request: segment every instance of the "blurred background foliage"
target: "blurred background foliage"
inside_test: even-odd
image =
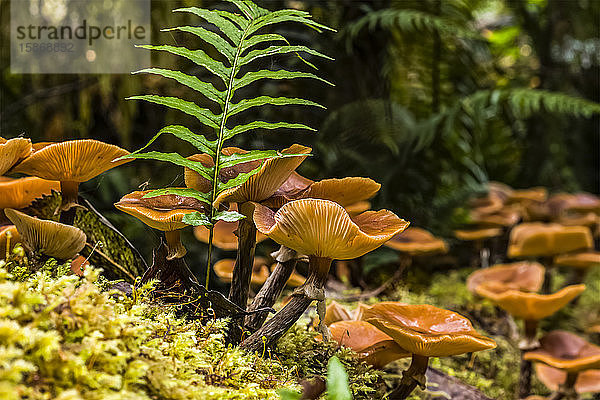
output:
[[[373,202],[374,208],[389,208],[418,226],[426,227],[439,235],[450,237],[453,209],[490,180],[499,180],[515,187],[546,186],[551,190],[582,190],[598,193],[600,185],[599,125],[600,1],[590,0],[270,0],[257,3],[271,9],[287,7],[309,10],[318,21],[338,29],[336,33],[319,34],[301,26],[280,26],[294,43],[305,44],[335,58],[334,62],[315,61],[325,78],[335,83],[335,87],[299,80],[256,83],[251,89],[261,94],[283,93],[288,96],[309,98],[328,106],[327,110],[290,107],[276,109],[262,107],[247,114],[246,119],[274,119],[274,112],[289,114],[276,119],[301,121],[318,128],[318,132],[258,132],[238,138],[237,146],[250,148],[281,149],[295,142],[312,146],[315,154],[300,167],[300,172],[313,179],[349,176],[369,176],[384,186]],[[188,89],[152,75],[14,75],[9,68],[10,1],[1,0],[0,109],[0,136],[11,137],[23,134],[35,141],[53,141],[78,138],[96,138],[135,151],[167,123],[183,123],[201,133],[202,127],[193,118],[156,105],[124,100],[130,95],[152,93],[203,100]],[[148,255],[158,239],[157,233],[113,209],[112,203],[131,190],[183,184],[183,171],[164,163],[137,161],[109,172],[83,186],[81,191]],[[168,44],[187,43],[198,39],[190,35],[159,32],[164,27],[203,22],[193,16],[170,12],[181,6],[232,7],[215,0],[152,0],[152,43]],[[184,60],[158,52],[152,55],[153,65],[176,67],[192,75],[205,73]],[[194,152],[189,144],[163,137],[157,145],[162,151]],[[268,67],[294,69],[300,60],[281,55],[265,61]],[[201,244],[190,246],[191,260],[205,250]]]

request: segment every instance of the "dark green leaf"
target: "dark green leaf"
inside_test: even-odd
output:
[[[182,219],[182,222],[192,226],[205,226],[209,227],[213,225],[209,218],[206,214],[202,212],[196,211],[196,212],[185,214]]]
[[[250,177],[254,175],[260,171],[261,166],[260,165],[252,171],[245,173],[241,173],[234,178],[225,183],[219,181],[218,186],[217,195],[224,190],[241,185],[242,184],[247,181]]]
[[[150,198],[159,196],[164,195],[169,195],[171,194],[180,196],[193,198],[205,202],[210,203],[210,193],[204,193],[194,189],[190,188],[165,188],[153,190],[142,197],[145,198]]]
[[[225,97],[225,93],[216,89],[212,84],[202,81],[196,77],[185,74],[179,71],[170,70],[158,68],[149,68],[134,72],[134,74],[141,73],[147,73],[159,75],[168,78],[173,79],[182,84],[202,94],[207,98],[217,103],[222,106]]]
[[[334,59],[306,46],[298,45],[285,45],[283,46],[271,46],[265,49],[252,50],[246,55],[240,58],[239,62],[239,66],[245,65],[255,60],[260,58],[267,57],[279,54],[295,53],[300,52],[307,53],[316,56],[324,58],[330,60]]]
[[[280,10],[272,12],[255,20],[247,31],[248,36],[268,25],[287,22],[296,22],[304,24],[318,30],[318,31],[323,30],[335,31],[334,29],[318,23],[315,21],[309,18],[310,14],[306,12],[297,10],[291,10]]]
[[[200,162],[192,161],[176,153],[147,152],[145,153],[132,153],[121,158],[148,159],[169,162],[176,165],[189,168],[198,173],[205,178],[212,181],[212,175],[215,167],[211,168],[204,167]]]
[[[213,219],[215,221],[221,220],[227,222],[235,222],[245,218],[247,218],[243,215],[236,211],[217,211]]]
[[[166,97],[154,95],[141,95],[139,96],[133,96],[126,99],[131,100],[142,100],[165,106],[183,112],[196,118],[203,124],[215,129],[219,129],[219,116],[213,114],[210,110],[203,108],[192,102],[173,97]]]
[[[242,37],[242,33],[239,28],[234,25],[230,20],[215,12],[210,10],[203,9],[196,7],[189,7],[187,8],[182,8],[174,10],[174,12],[185,12],[192,13],[202,18],[208,22],[214,25],[218,28],[235,44],[239,43]]]
[[[230,130],[231,129],[226,129],[225,137],[229,139],[234,136],[241,133],[256,129],[265,129],[272,130],[281,128],[294,129],[300,129],[312,131],[316,131],[316,129],[310,127],[303,124],[282,122],[272,122],[258,121],[254,121],[244,125],[239,125]]]
[[[269,42],[283,41],[287,44],[289,44],[286,38],[281,35],[277,34],[263,34],[259,35],[255,35],[249,38],[244,40],[241,47],[241,54],[252,47],[262,43]]]
[[[232,64],[235,57],[236,51],[230,44],[228,41],[215,32],[209,31],[201,27],[183,26],[160,30],[166,32],[176,30],[193,34],[211,45]]]
[[[152,45],[139,45],[138,47],[158,51],[163,51],[183,57],[187,58],[196,64],[204,67],[209,71],[219,77],[224,83],[228,82],[231,70],[220,62],[215,60],[210,57],[202,50],[190,50],[184,47],[180,47],[167,45],[160,45],[156,46]]]
[[[178,125],[171,125],[163,128],[158,134],[159,135],[162,133],[169,133],[175,136],[180,139],[188,142],[194,146],[200,151],[208,154],[212,156],[216,155],[216,141],[212,141],[208,140],[205,136],[194,133],[186,127]]]
[[[241,100],[237,103],[230,105],[228,111],[228,117],[244,111],[252,107],[257,107],[265,105],[273,105],[277,106],[286,105],[302,105],[313,106],[321,108],[325,108],[325,107],[315,102],[305,99],[295,98],[279,97],[275,98],[267,96],[262,96],[254,98]]]
[[[275,71],[267,70],[261,70],[259,71],[249,72],[245,74],[240,78],[234,80],[234,91],[244,87],[258,80],[265,79],[273,79],[277,80],[286,79],[296,79],[301,78],[316,79],[333,86],[333,84],[322,78],[321,78],[314,74],[305,72],[280,70]]]

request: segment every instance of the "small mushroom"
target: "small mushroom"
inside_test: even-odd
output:
[[[16,164],[28,156],[32,152],[32,147],[30,139],[20,138],[7,139],[0,138],[0,175],[4,175],[8,171]]]
[[[454,233],[457,238],[464,241],[470,241],[474,242],[474,246],[479,254],[479,259],[472,259],[472,266],[474,267],[478,264],[482,267],[486,268],[489,264],[490,252],[488,243],[488,240],[497,238],[503,235],[503,230],[500,228],[480,228],[482,229],[459,230],[455,230]]]
[[[542,363],[537,363],[535,367],[536,375],[543,384],[551,390],[555,391],[559,391],[561,387],[564,387],[567,382],[568,373],[560,369],[551,367]],[[594,393],[600,392],[600,370],[596,369],[588,370],[578,373],[577,377],[574,384],[574,389],[577,394]]]
[[[600,252],[594,251],[583,251],[556,256],[554,259],[554,265],[561,267],[566,267],[574,269],[571,283],[582,283],[589,269],[600,265]]]
[[[324,299],[324,285],[333,259],[352,259],[363,255],[375,249],[408,226],[408,222],[404,221],[388,210],[368,211],[351,219],[342,206],[329,200],[315,199],[302,199],[287,203],[276,212],[259,204],[254,204],[254,219],[257,229],[278,243],[309,256],[309,275],[304,285],[296,289],[293,299],[274,317],[242,343],[242,347],[254,351],[261,349],[263,345],[262,337],[265,336],[268,344],[283,334],[302,314],[314,299],[319,301],[318,308],[322,330],[326,337],[326,328],[323,322],[325,312]]]
[[[537,337],[537,329],[539,320],[550,316],[565,306],[585,290],[585,285],[574,285],[566,287],[553,294],[540,294],[524,292],[512,289],[508,290],[486,283],[482,283],[475,288],[478,294],[491,300],[514,317],[524,319],[524,334],[519,346],[523,358],[525,352],[536,348],[539,344]],[[522,358],[519,391],[520,398],[526,397],[530,393],[531,383],[530,379],[532,366],[530,361]]]
[[[70,211],[61,216],[61,222],[72,224],[75,216],[72,207],[77,204],[78,190],[79,184],[87,181],[110,169],[133,160],[131,159],[122,159],[118,161],[112,161],[130,153],[117,146],[90,139],[82,139],[49,144],[34,152],[10,171],[14,173],[21,173],[49,180],[60,181],[62,200],[60,211]]]
[[[358,353],[361,359],[376,368],[381,368],[389,363],[401,358],[410,357],[411,353],[403,349],[389,336],[368,322],[353,320],[337,321],[329,326],[331,337],[338,345],[347,347]]]
[[[25,247],[31,252],[35,254],[41,254],[61,260],[66,260],[71,259],[84,248],[86,241],[86,236],[84,232],[75,227],[48,220],[42,220],[28,215],[16,210],[8,208],[4,210],[6,215],[15,225]]]
[[[198,211],[207,212],[209,205],[194,198],[181,196],[172,194],[152,197],[145,197],[151,190],[146,191],[136,191],[122,197],[119,202],[115,203],[116,208],[137,218],[152,228],[164,231],[166,239],[168,250],[167,260],[171,260],[184,257],[187,252],[180,239],[180,229],[187,227],[186,223],[182,222],[183,218],[186,214],[193,213]]]
[[[264,284],[270,274],[267,261],[264,257],[255,257],[253,267],[251,283],[258,286]],[[235,264],[235,259],[222,259],[214,264],[213,269],[218,277],[224,282],[229,283],[231,282],[233,276],[233,272]]]
[[[557,224],[547,224],[534,222],[532,223],[523,223],[513,228],[510,235],[508,250],[508,256],[512,258],[538,258],[546,268],[546,272],[543,290],[544,293],[549,293],[552,288],[553,267],[552,262],[552,257],[561,254],[591,248],[593,247],[593,240],[590,228],[579,226],[568,227]]]
[[[408,370],[404,372],[399,387],[392,392],[389,398],[402,399],[407,398],[417,385],[425,387],[425,374],[430,357],[443,357],[496,348],[495,341],[478,333],[468,319],[456,313],[429,305],[414,305],[392,302],[382,302],[372,306],[364,312],[363,319],[388,335],[402,348],[412,354],[412,361]]]
[[[441,254],[448,253],[448,247],[445,241],[436,237],[428,231],[424,229],[416,227],[409,227],[404,231],[396,235],[384,245],[388,247],[411,256]]]
[[[548,192],[546,188],[542,187],[536,187],[527,189],[514,190],[509,194],[506,200],[506,204],[510,204],[517,203],[525,205],[532,202],[542,202],[546,200],[548,196]]]
[[[469,275],[467,279],[467,287],[469,291],[476,294],[478,286],[482,284],[489,285],[495,283],[495,292],[504,291],[513,289],[526,292],[536,292],[540,290],[544,279],[544,267],[540,264],[536,262],[517,262],[508,264],[498,264],[486,269],[478,270]]]
[[[21,209],[30,205],[32,201],[44,195],[50,194],[54,190],[59,190],[60,186],[59,182],[55,181],[50,181],[35,177],[25,177],[18,179],[12,179],[0,182],[0,210],[7,208]]]
[[[21,242],[21,238],[17,230],[15,225],[9,225],[0,227],[0,258],[8,259],[10,253],[16,244]]]
[[[545,364],[549,366],[566,372],[566,378],[564,384],[560,385],[558,391],[564,398],[571,399],[577,398],[575,387],[578,376],[581,372],[600,368],[600,347],[592,344],[576,335],[566,331],[557,330],[549,333],[540,339],[540,348],[524,353],[524,359]]]

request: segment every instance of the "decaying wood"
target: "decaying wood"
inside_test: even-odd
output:
[[[256,352],[260,351],[276,342],[285,332],[293,326],[315,299],[307,295],[306,291],[301,288],[323,288],[328,275],[322,276],[315,274],[310,274],[303,286],[295,291],[289,303],[272,318],[266,322],[266,324],[241,343],[240,347],[248,351]]]
[[[275,255],[277,263],[274,269],[258,293],[249,307],[247,311],[254,311],[263,308],[272,307],[280,296],[297,263],[297,255],[295,251],[283,246],[280,249]],[[245,324],[246,328],[253,332],[260,328],[264,323],[268,316],[268,312],[263,311],[255,313],[246,317]]]

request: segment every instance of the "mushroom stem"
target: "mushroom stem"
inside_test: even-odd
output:
[[[173,231],[165,231],[165,236],[168,250],[168,254],[166,258],[167,260],[171,260],[179,258],[183,258],[186,255],[187,251],[181,242],[180,237],[180,230],[175,230]]]
[[[526,360],[523,357],[526,352],[539,347],[539,342],[537,339],[537,331],[538,321],[534,320],[524,320],[525,329],[524,338],[519,344],[519,348],[521,351],[521,357],[519,381],[519,387],[518,398],[525,398],[530,394],[531,388],[532,365],[532,361]]]
[[[273,306],[281,294],[297,263],[297,252],[282,245],[278,251],[273,254],[277,262],[276,266],[254,299],[248,310],[253,311],[263,308],[268,308]],[[245,326],[251,331],[255,331],[263,325],[268,315],[268,311],[257,312],[246,317]]]
[[[75,205],[77,205],[78,191],[79,183],[71,181],[60,181],[61,195],[62,198],[61,203],[59,210],[60,212],[60,217],[59,222],[65,224],[69,225],[73,225],[75,218],[76,213],[76,209]]]
[[[558,391],[552,394],[548,399],[551,400],[559,400],[563,399],[568,400],[575,400],[579,397],[575,389],[575,384],[579,374],[578,372],[568,372],[565,383],[560,385]]]
[[[250,285],[253,266],[256,242],[256,235],[257,231],[252,216],[252,205],[245,203],[238,203],[238,209],[246,218],[240,220],[237,232],[238,238],[238,250],[229,295],[231,301],[245,310],[247,306],[247,302]]]
[[[412,354],[412,360],[409,369],[403,372],[399,386],[392,391],[389,396],[389,400],[403,400],[407,398],[418,385],[423,389],[425,388],[426,380],[425,376],[428,366],[428,357],[415,354]]]
[[[545,270],[544,281],[542,287],[542,294],[549,294],[552,292],[553,280],[553,276],[555,272],[555,268],[553,264],[553,260],[552,257],[542,257],[540,260],[541,264],[546,268]]]
[[[255,352],[263,350],[265,346],[269,346],[282,336],[302,316],[313,300],[322,300],[322,294],[332,260],[328,258],[316,257],[311,256],[309,266],[309,275],[305,283],[294,291],[292,298],[285,307],[281,310],[263,326],[241,343],[241,348],[246,350]]]

